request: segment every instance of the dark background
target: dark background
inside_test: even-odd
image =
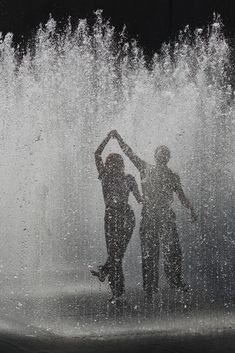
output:
[[[163,42],[175,39],[179,30],[184,28],[188,23],[192,28],[205,26],[212,21],[213,16],[213,12],[221,14],[225,26],[224,30],[227,37],[231,40],[232,44],[235,43],[235,0],[143,0],[141,1],[133,0],[27,0],[0,0],[0,29],[4,34],[9,31],[14,33],[14,39],[16,43],[25,43],[32,35],[40,22],[46,22],[50,14],[59,22],[61,27],[67,20],[68,16],[71,16],[74,25],[79,18],[90,18],[92,21],[93,13],[96,9],[104,9],[103,15],[106,19],[110,19],[111,23],[121,30],[125,23],[130,37],[137,39],[140,45],[144,48],[145,54],[149,55],[158,50]]]

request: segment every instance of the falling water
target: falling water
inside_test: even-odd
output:
[[[57,293],[65,291],[66,284],[71,280],[75,293],[101,293],[109,290],[106,285],[100,287],[89,273],[89,267],[103,262],[106,256],[103,222],[104,206],[101,188],[94,162],[94,151],[109,130],[116,128],[139,156],[149,162],[153,162],[153,151],[158,144],[166,144],[172,152],[170,167],[180,175],[185,191],[200,215],[197,224],[191,225],[188,212],[176,201],[174,205],[183,253],[184,278],[199,294],[193,298],[199,304],[206,301],[209,309],[212,302],[219,300],[227,307],[231,304],[234,293],[234,200],[234,167],[232,138],[234,111],[233,91],[230,80],[231,66],[230,48],[222,32],[222,25],[219,18],[215,18],[213,24],[204,30],[199,29],[192,33],[187,27],[174,45],[164,44],[160,53],[155,54],[150,65],[146,65],[143,53],[136,43],[127,41],[125,32],[118,34],[110,24],[103,21],[101,12],[97,12],[96,24],[92,28],[82,19],[74,31],[69,24],[62,34],[56,30],[56,23],[51,17],[46,25],[40,27],[35,38],[19,62],[19,57],[13,47],[13,37],[10,33],[0,39],[0,107],[1,125],[0,190],[1,204],[0,219],[1,239],[0,262],[3,293],[28,295],[32,290],[42,292],[56,287]],[[125,270],[127,287],[141,290],[141,261],[138,231],[140,207],[131,199],[137,218],[137,225],[125,257]],[[139,175],[125,157],[126,171],[134,174],[139,183]],[[118,145],[112,141],[105,152],[119,151]],[[166,288],[165,277],[161,273],[161,288]],[[37,303],[37,314],[43,308]],[[84,305],[84,312],[91,310]]]

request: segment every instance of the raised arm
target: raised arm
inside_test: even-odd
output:
[[[131,148],[127,145],[119,134],[116,130],[111,131],[111,133],[114,138],[116,138],[122,150],[135,166],[139,171],[144,171],[142,170],[146,169],[146,165],[147,163],[140,158],[135,154],[134,153]]]
[[[193,207],[192,205],[185,195],[184,191],[183,190],[179,176],[176,176],[175,192],[177,195],[182,205],[191,211],[191,214],[192,222],[194,222],[197,220],[197,216],[196,212]]]
[[[112,136],[110,132],[101,143],[98,147],[96,151],[95,152],[95,161],[96,165],[99,175],[99,177],[103,173],[105,168],[104,165],[101,155],[104,149],[111,138]]]
[[[140,193],[139,190],[138,186],[136,182],[137,181],[134,181],[133,190],[133,194],[136,199],[138,203],[143,203],[143,198]]]

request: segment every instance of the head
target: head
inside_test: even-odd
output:
[[[123,159],[121,155],[116,153],[113,153],[109,154],[106,160],[105,165],[106,168],[108,172],[115,175],[120,174],[122,174],[124,171],[124,163]]]
[[[164,145],[161,145],[156,148],[154,155],[154,157],[156,164],[165,165],[169,162],[170,156],[170,151],[168,147]]]

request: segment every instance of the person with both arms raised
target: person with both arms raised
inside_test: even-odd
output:
[[[98,270],[91,270],[92,275],[96,276],[103,283],[108,276],[108,281],[110,285],[112,293],[111,304],[122,298],[125,291],[124,278],[122,266],[122,262],[129,242],[131,238],[135,224],[135,216],[133,211],[128,203],[128,199],[131,191],[139,204],[142,202],[142,198],[139,192],[137,184],[134,177],[130,174],[126,175],[124,171],[124,162],[120,154],[114,153],[109,154],[104,164],[101,156],[106,145],[113,136],[112,132],[110,132],[97,149],[95,153],[95,160],[102,186],[105,205],[105,216],[104,220],[107,251],[108,256],[104,265],[98,267]]]

